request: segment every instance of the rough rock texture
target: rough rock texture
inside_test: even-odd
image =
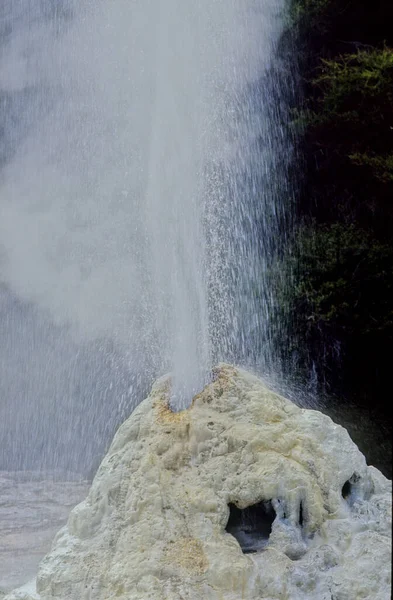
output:
[[[391,509],[391,484],[379,471],[366,465],[365,459],[344,429],[319,412],[301,409],[267,389],[258,378],[226,364],[216,368],[214,381],[195,397],[189,409],[175,414],[168,408],[169,378],[159,380],[148,397],[119,429],[97,473],[87,498],[71,512],[67,525],[57,534],[51,551],[41,563],[36,583],[37,594],[31,593],[31,586],[7,596],[7,600],[112,600],[303,600],[308,599],[327,600],[390,599]],[[253,554],[244,554],[237,540],[225,530],[229,516],[229,503],[244,508],[262,501],[270,501],[276,515],[263,549]]]

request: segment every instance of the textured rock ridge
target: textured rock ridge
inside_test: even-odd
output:
[[[55,537],[51,551],[40,564],[35,594],[31,587],[11,593],[5,600],[252,600],[357,599],[388,600],[390,596],[391,516],[391,483],[376,469],[367,466],[365,459],[344,429],[319,412],[300,408],[266,388],[259,378],[229,365],[220,365],[215,369],[213,382],[194,398],[190,409],[175,413],[169,409],[170,377],[165,377],[156,382],[150,395],[119,429],[96,475],[87,498],[72,511],[67,524]],[[247,518],[234,528],[227,527],[232,506],[234,516],[255,505],[272,518],[264,528]],[[245,553],[241,537],[252,541],[253,552]]]

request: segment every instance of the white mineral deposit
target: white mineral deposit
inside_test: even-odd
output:
[[[174,600],[326,600],[331,598],[386,600],[390,597],[391,549],[391,482],[366,462],[346,430],[318,411],[303,409],[269,390],[261,380],[250,373],[221,363],[214,371],[213,381],[196,396],[188,409],[173,413],[169,405],[171,382],[169,376],[158,380],[151,392],[119,429],[95,477],[87,498],[71,512],[66,526],[56,535],[51,550],[40,565],[36,582],[6,596],[5,600]]]

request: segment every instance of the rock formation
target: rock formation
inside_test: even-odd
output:
[[[376,469],[367,465],[365,459],[344,429],[319,412],[303,409],[267,389],[260,379],[242,370],[221,364],[214,372],[214,381],[195,397],[187,410],[173,413],[169,407],[170,377],[162,378],[154,386],[150,395],[119,429],[96,475],[87,498],[72,511],[67,524],[55,537],[51,551],[41,563],[36,582],[36,594],[32,585],[7,595],[6,600],[295,600],[355,600],[359,599],[386,600],[390,599],[391,509],[391,483]]]

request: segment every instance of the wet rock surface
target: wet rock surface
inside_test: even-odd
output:
[[[49,553],[40,564],[35,585],[10,594],[6,600],[147,600],[262,600],[327,600],[332,598],[386,600],[390,599],[391,555],[391,483],[376,469],[370,466],[344,429],[317,411],[302,409],[268,389],[259,378],[229,365],[219,365],[212,382],[197,395],[188,409],[174,414],[169,408],[171,384],[170,377],[160,379],[153,387],[151,394],[119,429],[96,475],[86,499],[71,512],[67,525],[58,532]]]

